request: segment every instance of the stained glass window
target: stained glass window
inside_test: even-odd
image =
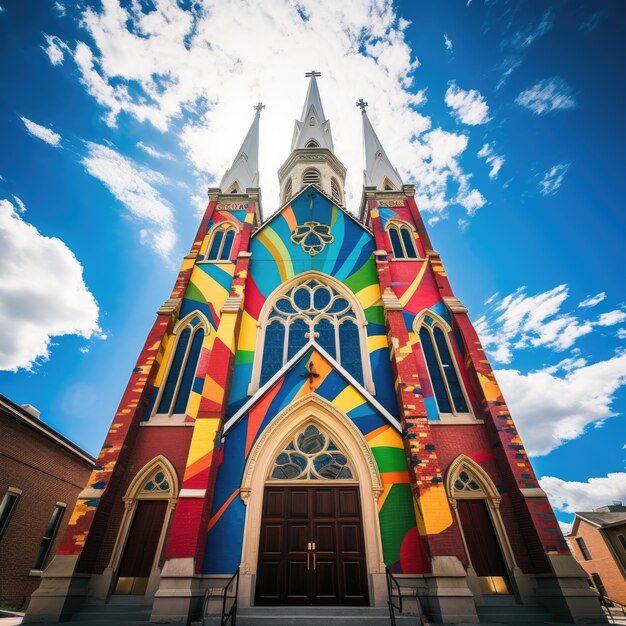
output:
[[[332,357],[341,363],[356,380],[363,383],[363,366],[361,358],[361,333],[355,312],[347,299],[331,286],[315,278],[306,278],[279,297],[274,303],[268,315],[264,343],[260,382],[262,386],[312,338]]]
[[[166,476],[163,471],[157,470],[153,476],[144,484],[142,491],[145,492],[152,493],[167,492],[170,490],[170,486]]]
[[[469,413],[469,409],[444,332],[439,326],[433,324],[430,328],[424,324],[421,328],[419,334],[420,340],[438,407],[440,412],[453,414],[464,413]],[[424,321],[433,320],[427,316]]]
[[[306,479],[353,479],[354,475],[345,454],[341,452],[327,434],[319,430],[316,426],[311,424],[293,438],[276,458],[271,473],[271,479],[279,480]]]
[[[387,227],[392,248],[393,256],[396,259],[415,259],[419,258],[414,237],[413,231],[408,225],[403,223],[391,222]]]
[[[230,260],[234,240],[236,232],[232,226],[217,226],[210,244],[209,252],[207,256],[207,260],[212,261],[226,261]]]
[[[171,364],[157,407],[156,414],[166,415],[179,414],[185,414],[189,398],[196,372],[205,333],[198,316],[194,316],[179,333]]]
[[[481,487],[472,475],[468,471],[462,470],[459,474],[457,478],[454,483],[455,490],[459,491],[472,492],[476,492],[481,491]]]

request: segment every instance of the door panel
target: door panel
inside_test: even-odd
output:
[[[265,491],[255,603],[259,605],[368,605],[367,579],[359,494],[358,487],[299,487],[267,487]]]
[[[478,576],[508,576],[500,549],[498,540],[489,515],[486,504],[483,500],[471,500],[459,499],[457,505],[459,516],[472,565]]]

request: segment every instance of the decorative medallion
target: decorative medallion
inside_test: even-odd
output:
[[[325,245],[334,241],[334,236],[330,234],[330,226],[311,221],[307,221],[302,225],[298,226],[292,231],[291,240],[295,245],[301,245],[302,249],[311,256],[315,256],[323,250]]]

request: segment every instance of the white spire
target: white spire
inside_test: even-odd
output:
[[[254,108],[256,112],[253,122],[235,158],[231,167],[225,173],[220,184],[220,188],[223,193],[245,193],[246,188],[259,188],[258,156],[259,144],[259,122],[261,110],[266,107],[260,102]]]
[[[319,147],[328,149],[334,151],[330,126],[330,122],[326,120],[323,109],[316,79],[321,73],[313,71],[305,73],[305,76],[310,78],[309,86],[302,112],[300,120],[295,122],[291,150],[301,149],[307,147]],[[310,142],[315,142],[318,146],[312,146]]]
[[[361,99],[356,104],[362,111],[365,159],[364,180],[364,186],[369,187],[374,187],[380,190],[391,188],[395,190],[401,190],[403,184],[398,172],[392,165],[385,152],[373,128],[366,112],[367,103]]]

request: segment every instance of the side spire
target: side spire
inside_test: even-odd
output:
[[[316,71],[312,71],[305,74],[310,80],[300,120],[296,120],[295,124],[291,148],[293,150],[311,147],[327,148],[333,153],[334,150],[330,125],[330,121],[326,120],[316,79],[322,75]]]
[[[260,102],[252,108],[254,108],[256,112],[251,126],[231,166],[225,173],[220,184],[220,188],[223,193],[244,193],[247,188],[259,188],[258,154],[259,148],[259,124],[261,111],[266,107]]]
[[[361,109],[363,124],[363,132],[365,159],[364,178],[364,186],[369,187],[374,187],[379,190],[400,190],[403,185],[401,178],[395,167],[393,167],[382,146],[372,126],[366,111],[368,103],[360,99],[355,105]]]

